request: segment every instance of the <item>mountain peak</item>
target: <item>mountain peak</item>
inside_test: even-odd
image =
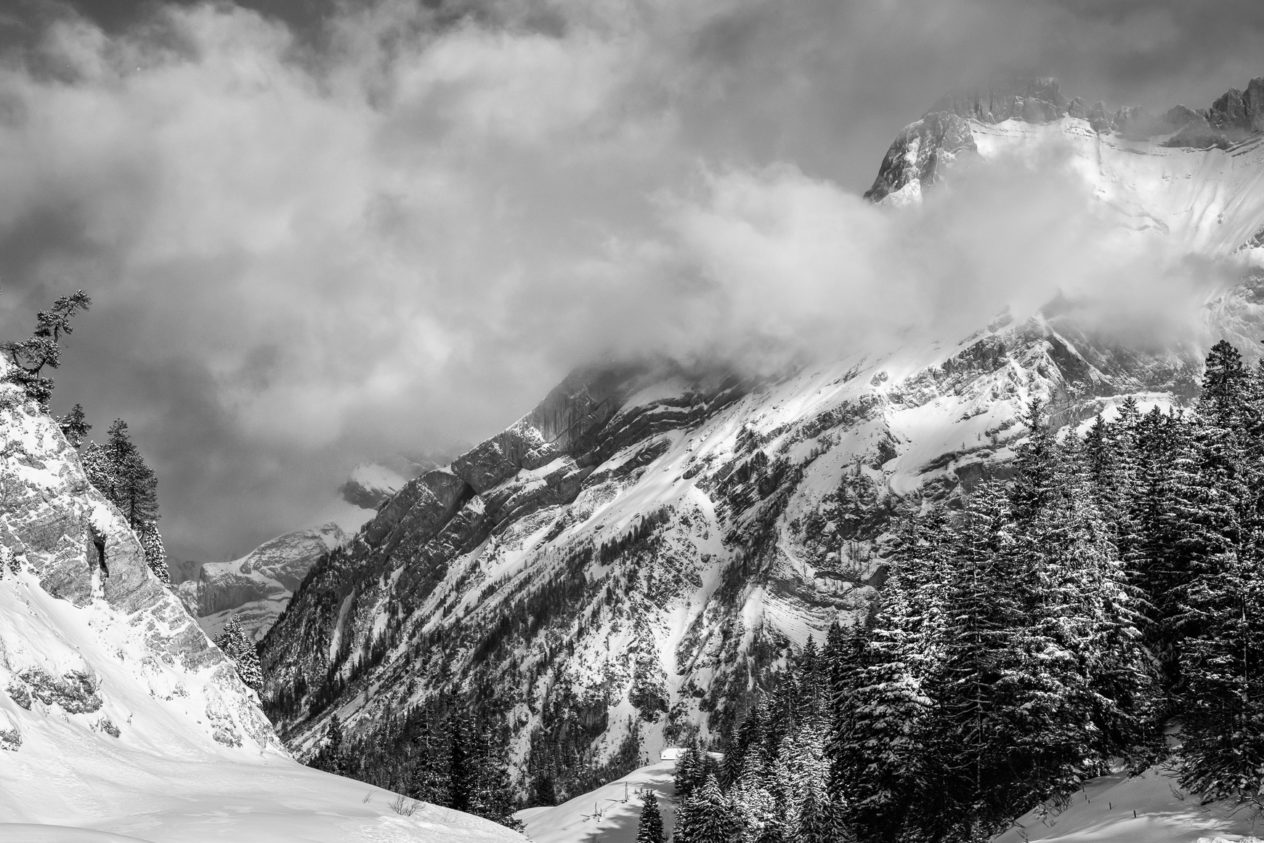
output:
[[[986,86],[961,88],[947,93],[930,108],[927,113],[945,112],[991,124],[1011,119],[1019,119],[1028,122],[1047,122],[1067,116],[1075,105],[1073,116],[1087,117],[1087,112],[1081,99],[1069,100],[1062,91],[1059,81],[1053,77],[1021,76],[993,77]]]

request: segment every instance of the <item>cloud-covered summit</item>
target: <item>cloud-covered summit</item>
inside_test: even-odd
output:
[[[949,320],[990,299],[995,279],[968,248],[932,261],[926,238],[860,200],[892,136],[948,89],[1009,69],[1060,73],[1066,88],[1089,98],[1163,108],[1177,101],[1201,104],[1254,76],[1264,12],[1256,3],[918,2],[567,2],[347,3],[256,0],[247,5],[22,1],[0,16],[0,334],[23,334],[34,312],[60,292],[83,286],[97,302],[71,340],[55,401],[83,401],[98,432],[123,415],[160,475],[165,529],[178,555],[230,558],[270,535],[320,520],[347,470],[362,459],[490,434],[523,412],[575,363],[650,347],[684,356],[739,355],[768,338],[794,337],[815,347],[901,329],[907,320]],[[957,260],[979,284],[937,270]]]

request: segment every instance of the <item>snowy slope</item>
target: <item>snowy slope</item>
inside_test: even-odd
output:
[[[203,564],[198,579],[179,584],[178,594],[209,636],[216,638],[229,620],[236,617],[251,640],[260,639],[279,615],[310,568],[322,555],[344,543],[348,538],[337,524],[329,523],[319,527],[292,532],[267,541],[240,559],[224,562]]]
[[[1224,803],[1200,804],[1198,797],[1181,790],[1170,772],[1159,768],[1152,768],[1139,776],[1128,778],[1122,774],[1093,780],[1065,806],[1036,809],[1019,818],[1012,829],[994,839],[994,843],[1022,843],[1045,840],[1067,843],[1095,843],[1102,841],[1121,843],[1258,843],[1264,824],[1248,807],[1234,808]]]
[[[1096,196],[1117,215],[1117,224],[1138,231],[1154,231],[1204,255],[1225,256],[1245,246],[1264,226],[1264,136],[1254,136],[1224,148],[1167,147],[1159,139],[1131,140],[1114,133],[1097,133],[1086,120],[1067,117],[1050,123],[1033,124],[1012,120],[993,125],[974,120],[968,122],[980,156],[986,159],[1020,150],[1038,150],[1056,145],[1066,150],[1072,168],[1091,186]]]
[[[491,841],[522,839],[509,831],[474,818],[427,806],[406,817],[392,809],[390,794],[303,767],[291,759],[258,707],[256,698],[173,595],[150,572],[140,545],[119,512],[88,484],[76,454],[51,420],[0,378],[0,840],[138,840],[160,843],[183,841]],[[104,538],[104,565],[91,539],[94,532]]]
[[[535,843],[575,843],[580,840],[595,843],[635,843],[640,816],[642,794],[652,792],[656,795],[663,822],[665,836],[671,835],[674,828],[675,801],[673,780],[675,760],[665,760],[638,769],[593,791],[578,796],[560,805],[524,809],[514,815],[524,823],[527,836]]]
[[[315,710],[303,704],[277,712],[283,735],[301,753],[309,750],[333,713],[360,733],[447,682],[493,682],[513,709],[518,785],[524,790],[548,759],[538,740],[549,735],[598,763],[613,756],[634,728],[650,758],[698,723],[705,737],[722,731],[790,648],[822,635],[830,623],[861,620],[883,581],[892,514],[925,499],[951,501],[984,476],[1000,474],[1026,432],[1018,420],[1031,398],[1046,400],[1057,425],[1078,424],[1132,396],[1144,407],[1179,405],[1192,397],[1204,350],[1192,342],[1169,348],[1135,348],[1087,329],[1070,311],[1048,311],[1028,319],[999,318],[966,337],[901,337],[853,356],[757,379],[654,360],[577,371],[517,423],[451,462],[404,485],[346,547],[323,558],[263,643],[268,699],[289,699],[300,686],[333,703]],[[1201,149],[1103,131],[1062,103],[1038,123],[947,115],[906,129],[888,155],[879,180],[888,197],[938,179],[966,155],[986,159],[1055,143],[1127,233],[1181,244],[1209,258],[1237,250],[1264,222],[1264,149],[1252,138]],[[1209,295],[1200,313],[1205,336],[1226,337],[1251,350],[1264,327],[1264,279],[1250,278],[1234,289]],[[930,148],[934,142],[954,147],[943,156]]]

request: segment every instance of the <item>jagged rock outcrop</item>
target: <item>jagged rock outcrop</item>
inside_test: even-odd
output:
[[[973,153],[977,151],[977,146],[967,118],[951,111],[933,111],[901,131],[885,156],[875,182],[865,196],[875,202],[897,196],[900,202],[913,201],[920,197],[921,189],[936,182],[947,166],[962,152]]]
[[[922,191],[942,176],[946,166],[960,155],[978,152],[974,128],[1012,121],[1035,125],[1052,123],[1066,119],[1085,121],[1093,132],[1135,142],[1154,139],[1166,147],[1222,150],[1264,131],[1264,78],[1253,79],[1244,92],[1233,88],[1214,102],[1210,108],[1198,110],[1178,105],[1159,115],[1138,107],[1123,107],[1110,112],[1100,101],[1090,107],[1080,98],[1067,98],[1056,79],[1020,77],[996,81],[989,86],[955,91],[939,99],[922,118],[902,131],[892,144],[866,197],[872,200],[899,203],[916,200]]]
[[[962,89],[945,95],[929,109],[928,114],[945,113],[989,123],[996,123],[1011,119],[1033,123],[1048,122],[1067,116],[1087,117],[1087,112],[1082,99],[1068,100],[1063,93],[1059,81],[1053,78],[1037,78],[1016,77],[998,80],[986,87]]]
[[[337,524],[329,523],[317,528],[295,531],[267,541],[242,558],[228,562],[202,564],[197,580],[183,582],[176,589],[189,611],[195,614],[204,630],[213,638],[220,634],[229,619],[236,617],[248,638],[255,640],[262,638],[317,560],[334,548],[346,542],[347,536]]]
[[[1217,129],[1245,133],[1257,133],[1264,132],[1264,78],[1253,78],[1245,91],[1231,89],[1215,101],[1203,116],[1209,124]]]
[[[77,456],[52,420],[27,401],[19,388],[1,378],[8,364],[0,360],[0,690],[0,713],[7,710],[5,730],[19,735],[53,718],[64,719],[83,732],[144,732],[151,722],[133,707],[138,694],[163,701],[165,724],[183,722],[188,743],[208,742],[282,753],[283,749],[251,693],[170,591],[149,570],[141,544],[120,513],[89,484]],[[93,534],[104,539],[103,558],[92,542]]]

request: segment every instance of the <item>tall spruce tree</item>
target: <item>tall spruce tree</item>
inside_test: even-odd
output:
[[[130,437],[127,422],[117,418],[111,425],[104,446],[90,441],[84,449],[81,460],[90,483],[120,510],[137,536],[145,553],[148,566],[162,582],[169,583],[170,579],[164,543],[157,526],[158,518],[157,479]]]
[[[1264,625],[1264,556],[1261,552],[1260,487],[1264,474],[1251,434],[1259,428],[1257,389],[1235,348],[1221,341],[1208,353],[1194,434],[1194,464],[1188,473],[1179,511],[1189,576],[1180,593],[1179,627],[1182,634],[1179,659],[1183,722],[1183,783],[1209,798],[1255,799],[1264,779]]]
[[[233,616],[225,625],[221,633],[215,640],[216,645],[234,662],[239,676],[244,683],[257,693],[261,693],[263,684],[262,670],[256,646],[246,635],[237,617]]]
[[[656,795],[652,792],[648,792],[643,798],[637,832],[636,843],[664,843],[664,829]]]
[[[710,775],[703,785],[687,799],[684,807],[677,815],[673,843],[730,843],[741,838],[742,830],[735,811],[721,790],[715,777]]]

